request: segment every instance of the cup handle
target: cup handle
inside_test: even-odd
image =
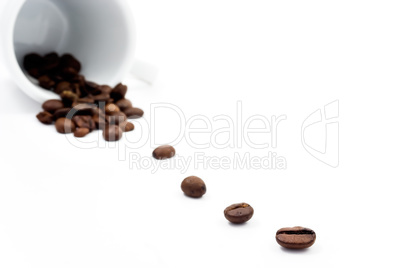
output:
[[[157,77],[158,71],[158,69],[153,65],[143,61],[136,59],[131,69],[131,74],[137,78],[147,83],[152,84],[154,83]]]

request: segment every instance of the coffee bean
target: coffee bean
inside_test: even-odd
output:
[[[95,123],[90,115],[76,115],[72,119],[76,126],[76,127],[81,128],[86,128],[90,130],[91,131],[95,129],[96,127]]]
[[[46,54],[43,58],[44,62],[43,67],[44,72],[50,72],[58,68],[60,61],[60,59],[57,53],[53,52],[52,53]]]
[[[46,125],[52,124],[53,120],[53,117],[51,113],[44,111],[42,112],[41,112],[36,116],[39,121],[44,124],[48,124]]]
[[[72,68],[76,70],[76,72],[79,72],[81,69],[81,64],[75,57],[70,54],[63,54],[60,60],[60,65],[65,68],[71,67]]]
[[[100,94],[102,93],[100,89],[99,90],[99,85],[93,82],[87,81],[85,81],[85,86],[86,90],[89,94],[96,95]]]
[[[74,122],[72,120],[65,118],[59,118],[55,123],[56,129],[58,132],[63,134],[70,133],[74,132],[76,127],[75,126]]]
[[[95,113],[92,118],[95,123],[96,128],[99,129],[103,130],[105,127],[107,123],[105,117],[105,115],[104,114],[97,112],[99,113]]]
[[[133,123],[125,121],[125,122],[120,123],[120,125],[119,125],[121,129],[125,132],[129,132],[134,130],[135,127]]]
[[[126,115],[122,112],[112,112],[108,114],[107,113],[106,118],[107,122],[112,125],[117,125],[121,124],[121,123],[126,121],[127,119]]]
[[[132,104],[130,100],[126,99],[122,99],[118,101],[117,100],[116,104],[119,108],[122,112],[123,111],[128,108],[132,107]]]
[[[42,108],[46,111],[50,113],[54,113],[55,111],[64,107],[62,101],[54,99],[46,101],[42,104]]]
[[[110,114],[114,112],[120,112],[120,111],[119,107],[116,104],[110,103],[106,105],[105,108],[105,112],[106,114]]]
[[[70,91],[63,91],[60,95],[60,96],[65,107],[71,107],[73,103],[77,101],[78,99],[78,95]]]
[[[31,54],[27,54],[24,58],[23,63],[24,68],[28,71],[32,69],[38,69],[43,67],[44,61],[43,57],[36,53],[29,53]]]
[[[81,103],[73,103],[72,111],[74,115],[91,115],[93,114],[93,110],[97,107],[93,104]]]
[[[144,113],[142,109],[133,107],[130,107],[126,109],[125,108],[124,112],[127,116],[128,118],[132,119],[136,119],[142,117]]]
[[[164,145],[157,147],[153,152],[153,157],[160,160],[170,158],[174,156],[175,154],[175,150],[172,146],[168,145]]]
[[[77,103],[82,103],[93,104],[94,102],[95,101],[91,98],[87,97],[85,98],[79,98],[77,101]]]
[[[296,227],[292,227],[282,228],[277,231],[276,235],[276,239],[277,243],[283,247],[290,249],[302,249],[307,248],[313,245],[316,239],[316,235],[314,231],[308,228],[298,226]]]
[[[64,92],[65,91],[73,91],[72,88],[72,87],[71,83],[70,83],[66,81],[61,81],[63,82],[58,83],[55,89],[54,88],[54,92],[57,94],[60,94]]]
[[[123,131],[122,130],[119,126],[113,125],[107,125],[103,131],[103,136],[106,141],[117,141],[121,139]]]
[[[68,113],[69,114],[71,110],[71,108],[63,108],[56,110],[53,114],[53,121],[55,121],[60,118],[67,117]]]
[[[124,85],[120,83],[119,84],[115,86],[115,88],[111,91],[110,96],[116,101],[121,100],[119,99],[124,99],[125,96],[127,91],[127,86]]]
[[[78,138],[86,136],[90,131],[90,129],[86,128],[79,128],[74,131],[74,136],[76,137],[80,137]]]
[[[233,223],[238,224],[244,223],[251,219],[253,215],[254,211],[252,207],[248,204],[246,203],[237,203],[239,204],[234,204],[228,207],[224,210],[224,215],[227,220]]]
[[[77,70],[71,67],[67,67],[63,69],[62,69],[60,74],[64,79],[69,80],[69,81],[74,79],[74,78],[78,76],[78,74]]]
[[[54,88],[53,87],[55,86],[55,82],[48,76],[47,75],[43,75],[38,78],[39,85],[43,88],[48,89]]]
[[[182,181],[181,188],[184,193],[188,196],[197,198],[203,196],[206,192],[206,186],[204,182],[201,178],[194,176],[189,176]]]
[[[96,104],[97,103],[103,102],[105,103],[110,99],[110,95],[106,93],[101,93],[101,94],[93,96],[92,97]]]
[[[100,84],[99,89],[102,93],[105,93],[110,94],[112,90],[112,88],[110,86],[106,85],[101,85]]]

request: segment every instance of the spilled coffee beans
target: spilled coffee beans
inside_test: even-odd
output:
[[[133,107],[131,101],[124,99],[127,91],[127,86],[120,83],[113,88],[107,85],[99,85],[93,82],[87,81],[84,76],[79,74],[81,68],[81,64],[75,57],[70,54],[65,54],[61,56],[54,52],[42,56],[38,54],[32,53],[25,56],[23,64],[28,73],[38,80],[38,85],[45,89],[52,91],[60,96],[61,100],[54,99],[44,102],[42,106],[43,111],[37,115],[37,119],[44,124],[51,124],[55,122],[56,130],[61,133],[70,133],[74,132],[74,136],[79,137],[83,137],[95,129],[99,129],[104,130],[103,137],[108,141],[114,141],[119,140],[122,136],[122,131],[126,132],[134,130],[134,124],[127,122],[127,118],[139,118],[144,114],[141,109]],[[115,126],[122,128],[119,131]]]

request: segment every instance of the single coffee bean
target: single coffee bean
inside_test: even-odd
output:
[[[120,83],[114,87],[112,91],[111,90],[110,97],[112,98],[116,101],[121,100],[119,99],[124,99],[125,96],[127,91],[127,86],[124,85]]]
[[[74,131],[74,136],[79,138],[82,137],[86,136],[90,131],[90,129],[86,128],[79,128]]]
[[[71,67],[72,68],[76,70],[76,72],[79,72],[81,69],[81,64],[75,57],[70,54],[63,54],[60,60],[60,65],[65,68]]]
[[[121,123],[126,121],[127,119],[126,115],[122,112],[112,112],[108,114],[107,113],[106,118],[107,122],[112,125],[120,125]]]
[[[97,106],[93,104],[81,103],[76,103],[76,102],[71,105],[73,106],[72,109],[73,115],[92,115],[93,113],[93,109]]]
[[[201,178],[194,176],[189,176],[182,181],[181,186],[182,191],[188,196],[198,198],[203,196],[206,192],[206,186],[204,182]]]
[[[71,83],[70,83],[66,81],[61,81],[63,82],[58,83],[55,89],[54,88],[54,92],[57,94],[60,94],[64,92],[65,91],[73,91]]]
[[[142,109],[133,107],[130,107],[126,109],[125,108],[124,112],[127,116],[128,118],[132,119],[136,119],[142,117],[144,113]]]
[[[106,105],[105,108],[105,112],[106,114],[110,114],[116,112],[120,112],[120,111],[119,107],[116,104],[110,103]]]
[[[129,132],[134,130],[135,127],[133,123],[125,121],[125,122],[120,123],[120,125],[119,125],[121,129],[125,132]]]
[[[77,103],[82,103],[93,104],[94,102],[95,101],[91,98],[87,97],[83,98],[79,98],[77,101]]]
[[[110,86],[106,85],[101,85],[100,84],[99,89],[102,93],[110,94],[112,90],[112,88]]]
[[[63,91],[60,95],[60,96],[65,107],[71,107],[73,103],[77,101],[78,100],[78,96],[77,94],[70,91]]]
[[[53,120],[53,117],[51,113],[44,111],[42,112],[41,112],[36,116],[39,121],[44,124],[48,124],[46,125],[52,124]]]
[[[119,126],[113,125],[106,125],[106,126],[103,131],[103,136],[106,141],[117,141],[121,139],[123,131],[122,130]]]
[[[296,227],[292,227],[282,228],[277,231],[276,235],[276,239],[277,243],[283,247],[290,249],[302,249],[307,248],[313,245],[316,239],[316,235],[314,231],[308,228],[298,226]]]
[[[62,69],[60,75],[65,79],[69,81],[74,79],[74,78],[78,76],[78,72],[74,68],[70,67],[67,67]]]
[[[153,157],[157,159],[161,160],[173,157],[175,154],[175,150],[172,146],[168,145],[164,145],[157,147],[153,152]]]
[[[46,101],[42,104],[42,108],[46,111],[50,113],[54,113],[55,111],[64,107],[62,101],[54,99]]]
[[[44,61],[43,57],[36,53],[29,53],[31,54],[27,54],[24,58],[23,63],[24,68],[28,71],[32,69],[39,69],[43,67]]]
[[[89,130],[90,131],[94,130],[96,127],[95,123],[90,115],[76,115],[78,116],[74,116],[73,119],[72,119],[76,126],[76,127],[81,128],[85,128]]]
[[[99,90],[99,85],[93,82],[87,81],[85,81],[85,86],[86,90],[89,94],[96,95],[100,94],[102,93],[100,89]]]
[[[38,78],[39,86],[46,89],[50,89],[54,87],[55,86],[55,82],[48,76],[47,75],[43,75]]]
[[[233,223],[238,224],[244,223],[251,219],[253,215],[254,211],[252,207],[248,204],[246,203],[237,203],[239,204],[234,204],[228,207],[224,210],[224,215],[227,220]]]
[[[95,103],[105,102],[105,103],[109,100],[110,96],[109,94],[105,93],[101,93],[101,94],[93,96],[91,97],[94,99]]]
[[[74,132],[76,127],[75,126],[74,122],[72,120],[65,118],[60,118],[55,122],[56,130],[60,133],[64,134],[68,133],[72,133]]]
[[[56,110],[53,114],[53,121],[55,121],[60,118],[67,117],[68,113],[69,114],[71,110],[71,108],[63,108]]]
[[[126,99],[122,99],[118,101],[117,100],[116,104],[119,108],[122,112],[123,111],[128,108],[132,107],[132,104],[130,100]]]
[[[58,68],[60,61],[60,59],[57,53],[53,52],[48,54],[47,54],[43,57],[44,63],[43,67],[44,71],[45,72],[47,73]]]
[[[101,113],[95,113],[92,118],[95,123],[96,129],[100,129],[102,130],[106,127],[107,123],[106,118],[105,120],[105,115],[104,115]]]

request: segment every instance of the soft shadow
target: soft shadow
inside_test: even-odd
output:
[[[305,254],[305,252],[309,250],[309,248],[301,249],[289,249],[282,247],[281,246],[281,250],[284,252],[291,254]]]
[[[193,197],[189,196],[184,193],[182,194],[187,198],[197,200],[197,199],[200,200],[204,197],[203,196],[199,197]]]
[[[248,222],[242,223],[236,223],[228,222],[229,225],[235,228],[243,227],[247,225]]]
[[[14,114],[31,113],[35,114],[41,110],[41,104],[40,104],[29,97],[20,89],[18,87],[11,79],[4,79],[2,85],[5,88],[1,89],[8,92],[2,94],[8,97],[0,99],[0,113],[5,114]]]

